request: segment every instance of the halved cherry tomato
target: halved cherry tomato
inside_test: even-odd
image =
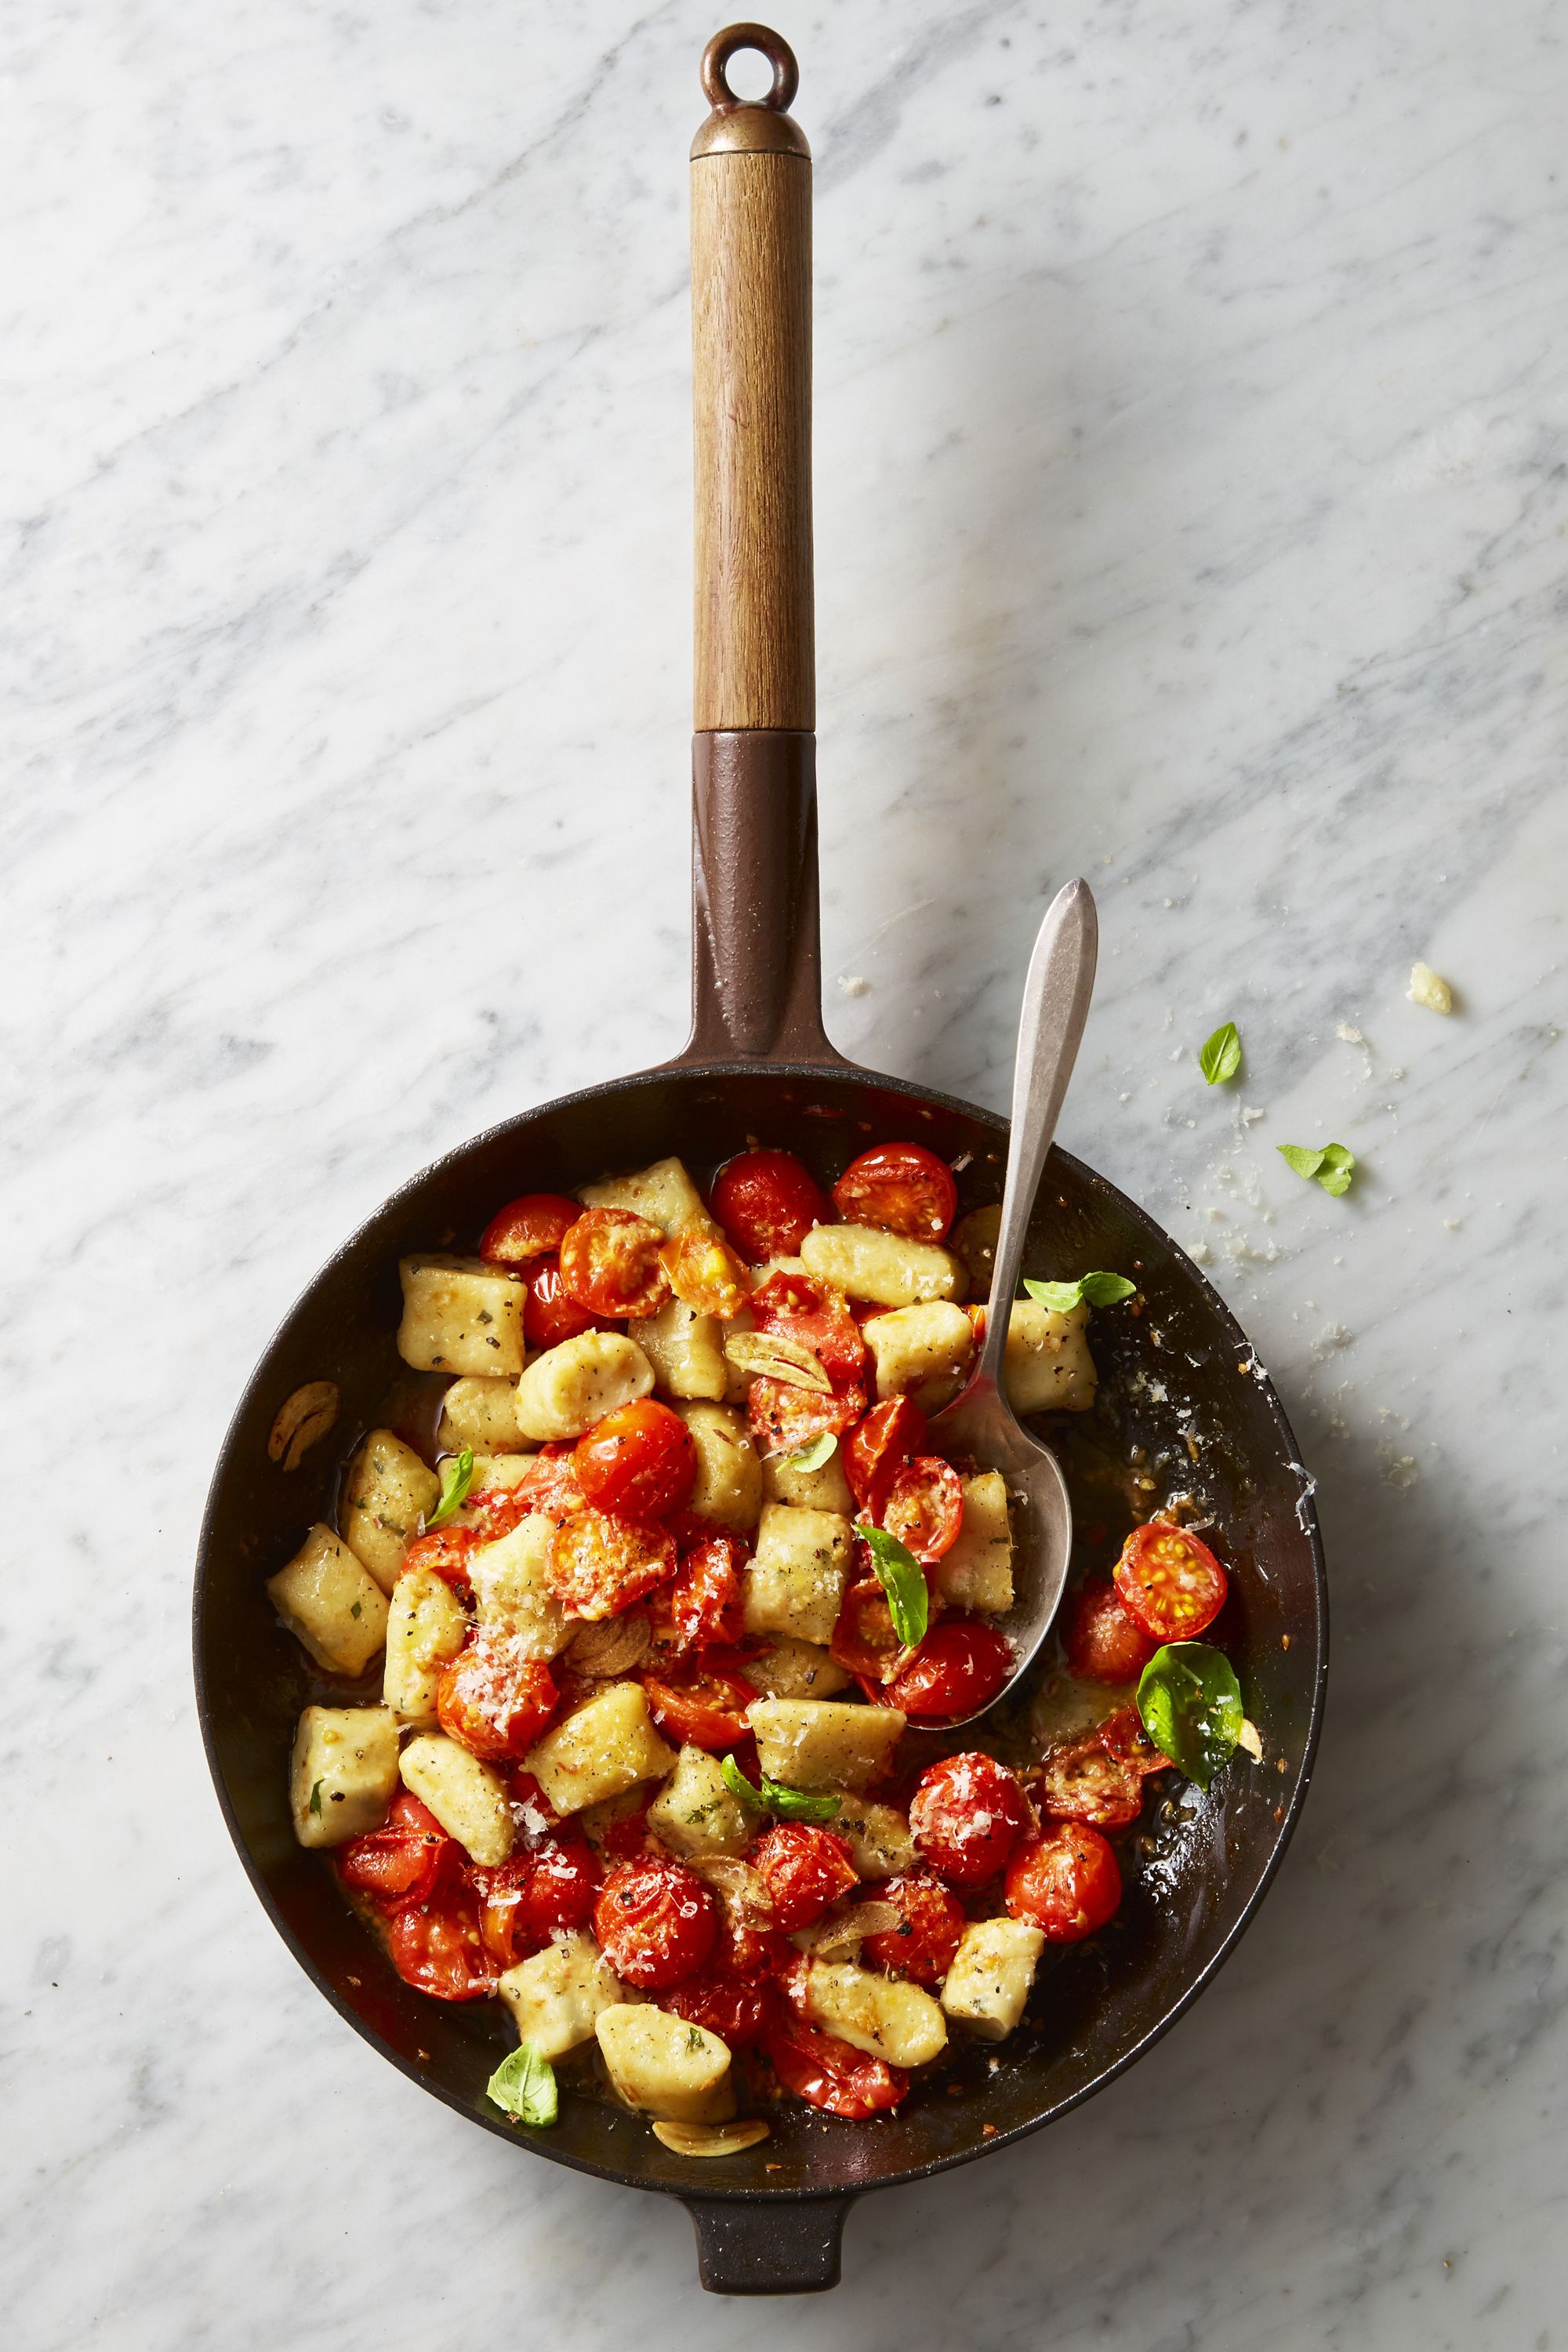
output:
[[[563,1286],[558,1258],[552,1255],[536,1263],[527,1276],[527,1294],[524,1303],[524,1337],[530,1349],[547,1349],[589,1330],[606,1328],[605,1319],[586,1310]]]
[[[783,2086],[814,2106],[848,2119],[858,2119],[897,2107],[909,2092],[909,2074],[861,2052],[835,2036],[792,2020],[787,2025],[772,2029],[764,2037],[765,2052]]]
[[[1227,1594],[1227,1577],[1218,1559],[1195,1535],[1163,1521],[1152,1521],[1131,1531],[1113,1571],[1115,1585],[1131,1614],[1159,1644],[1190,1640],[1202,1633],[1220,1612]]]
[[[564,1196],[552,1193],[529,1193],[508,1202],[490,1222],[480,1239],[479,1255],[488,1261],[520,1267],[556,1250],[563,1235],[583,1213],[581,1204]]]
[[[886,1592],[874,1572],[858,1574],[846,1590],[829,1646],[831,1658],[849,1674],[879,1684],[892,1681],[908,1652],[895,1627]],[[865,1569],[870,1559],[862,1539],[856,1538],[855,1555],[858,1569]]]
[[[864,1386],[858,1384],[827,1396],[768,1377],[759,1376],[751,1381],[748,1392],[748,1419],[754,1444],[766,1455],[796,1452],[825,1433],[838,1435],[852,1428],[865,1412],[868,1396]]]
[[[844,1451],[846,1475],[859,1507],[879,1525],[881,1509],[896,1473],[910,1457],[919,1453],[926,1441],[925,1414],[908,1396],[900,1396],[874,1406],[848,1436]]]
[[[756,2042],[778,2018],[778,2000],[772,1985],[764,1979],[744,1977],[715,1966],[683,1979],[660,1994],[659,2007],[713,2033],[732,2049]]]
[[[437,1711],[443,1731],[477,1756],[489,1760],[521,1759],[542,1733],[556,1707],[560,1694],[548,1665],[540,1660],[514,1658],[481,1637],[470,1641],[456,1659],[442,1668],[437,1684]]]
[[[562,1283],[571,1297],[595,1315],[615,1318],[651,1318],[669,1299],[669,1284],[658,1256],[664,1239],[659,1227],[632,1212],[610,1207],[592,1207],[583,1212],[561,1242],[559,1260]]]
[[[395,1796],[384,1828],[345,1843],[333,1857],[343,1885],[371,1896],[383,1910],[425,1900],[433,1887],[451,1842],[434,1815],[406,1790]]]
[[[1016,1848],[1006,1871],[1005,1897],[1007,1913],[1037,1927],[1049,1942],[1067,1943],[1083,1939],[1105,1925],[1118,1909],[1123,1889],[1114,1851],[1099,1831],[1079,1820],[1063,1822]]]
[[[795,1255],[811,1225],[831,1221],[831,1207],[805,1164],[790,1153],[760,1148],[741,1154],[720,1171],[711,1191],[710,1206],[733,1244],[750,1263],[759,1264],[771,1257]]]
[[[1079,1592],[1072,1606],[1063,1639],[1069,1670],[1079,1677],[1114,1684],[1136,1681],[1158,1646],[1126,1609],[1113,1583],[1095,1581]]]
[[[754,1843],[748,1857],[764,1882],[778,1928],[788,1933],[816,1923],[834,1902],[859,1883],[848,1842],[832,1831],[803,1822],[781,1822],[770,1828]]]
[[[675,1570],[676,1549],[674,1537],[667,1528],[618,1518],[584,1506],[560,1524],[552,1541],[550,1570],[551,1588],[568,1615],[595,1621],[616,1615],[661,1584]]]
[[[787,1338],[808,1349],[816,1359],[837,1390],[860,1380],[867,1365],[867,1346],[843,1294],[828,1286],[817,1285],[808,1277],[777,1273],[750,1297],[756,1330]]]
[[[387,1922],[388,1952],[399,1975],[408,1983],[437,1999],[457,2001],[477,1999],[492,1992],[500,1971],[481,1941],[479,1895],[465,1879],[446,1874],[426,1902],[395,1910]]]
[[[558,1527],[586,1507],[586,1500],[577,1478],[574,1444],[565,1441],[551,1441],[542,1447],[515,1487],[506,1491],[521,1507],[521,1516],[542,1515],[552,1519]]]
[[[1143,1805],[1143,1780],[1171,1768],[1169,1760],[1146,1739],[1134,1707],[1120,1708],[1089,1734],[1047,1751],[1030,1786],[1044,1812],[1054,1819],[1085,1821],[1102,1830],[1126,1829],[1138,1818]]]
[[[677,1413],[651,1398],[642,1398],[614,1409],[577,1441],[573,1458],[579,1486],[590,1504],[599,1510],[637,1520],[663,1519],[688,1501],[697,1476],[697,1455],[690,1432]]]
[[[708,1958],[717,1937],[717,1920],[711,1894],[701,1879],[679,1862],[651,1857],[617,1865],[605,1879],[595,1905],[595,1933],[616,1976],[642,1990],[660,1990],[696,1971]]]
[[[482,1894],[481,1935],[487,1950],[503,1970],[545,1948],[555,1932],[586,1927],[592,1917],[601,1876],[598,1862],[580,1832],[571,1831],[528,1852],[519,1853],[486,1874]]]
[[[943,1161],[918,1144],[903,1142],[875,1146],[854,1160],[833,1188],[833,1202],[847,1223],[873,1226],[922,1241],[942,1242],[957,1208],[957,1189],[951,1171]]]
[[[656,1593],[650,1606],[656,1641],[662,1650],[677,1655],[719,1644],[735,1646],[742,1637],[742,1599],[741,1574],[749,1556],[747,1545],[739,1535],[721,1531],[702,1535],[681,1553],[674,1578]]]
[[[1002,1870],[1021,1832],[1032,1823],[1028,1801],[1015,1773],[982,1751],[965,1751],[942,1760],[922,1775],[910,1801],[910,1822],[917,1848],[932,1868],[956,1886],[978,1886]]]
[[[952,1549],[962,1529],[964,1506],[963,1482],[952,1465],[938,1456],[921,1455],[905,1463],[893,1476],[882,1508],[881,1526],[925,1563],[933,1563]]]
[[[647,1823],[648,1804],[645,1802],[622,1814],[595,1832],[595,1841],[606,1864],[622,1864],[639,1859],[646,1854],[649,1834]]]
[[[952,1616],[933,1626],[885,1690],[885,1702],[912,1717],[927,1720],[970,1714],[987,1705],[1005,1684],[1014,1667],[1012,1644],[995,1628],[977,1621]]]
[[[875,1888],[874,1899],[887,1902],[900,1913],[900,1926],[866,1937],[862,1950],[872,1966],[921,1985],[934,1984],[945,1977],[955,1955],[966,1921],[963,1905],[940,1881],[923,1872],[901,1873]]]
[[[647,1675],[640,1677],[649,1707],[660,1727],[678,1741],[717,1753],[733,1748],[749,1735],[745,1709],[758,1698],[756,1687],[737,1674],[710,1664],[703,1671],[686,1675],[678,1682]]]
[[[730,1247],[716,1233],[693,1229],[665,1242],[659,1258],[675,1296],[695,1310],[728,1320],[737,1317],[749,1303],[750,1292],[743,1266]]]
[[[401,1577],[419,1570],[428,1570],[448,1582],[460,1596],[467,1598],[469,1591],[468,1559],[481,1538],[477,1528],[446,1526],[415,1538],[407,1546],[398,1572]]]
[[[520,1767],[514,1767],[506,1777],[508,1797],[520,1837],[534,1844],[561,1827],[561,1820],[535,1776]]]

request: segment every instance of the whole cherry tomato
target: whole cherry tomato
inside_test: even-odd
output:
[[[461,1598],[468,1598],[469,1591],[468,1563],[470,1555],[481,1538],[479,1529],[448,1525],[415,1538],[406,1548],[398,1572],[401,1577],[420,1569],[434,1573],[450,1584]]]
[[[696,1310],[728,1320],[737,1317],[751,1301],[745,1269],[729,1246],[715,1232],[693,1229],[665,1242],[659,1258],[675,1296]]]
[[[645,1397],[614,1409],[577,1441],[573,1457],[578,1484],[587,1501],[598,1510],[637,1520],[663,1519],[682,1507],[689,1496],[697,1475],[697,1454],[688,1425],[668,1406]]]
[[[954,1885],[979,1886],[1002,1870],[1018,1837],[1031,1822],[1029,1805],[1016,1776],[984,1751],[966,1751],[942,1760],[922,1775],[910,1802],[910,1822],[917,1848],[931,1867]]]
[[[384,1828],[345,1843],[333,1856],[343,1885],[370,1895],[383,1910],[426,1900],[434,1886],[451,1842],[434,1815],[407,1791],[400,1791],[394,1799]]]
[[[605,1318],[590,1312],[567,1293],[563,1282],[558,1257],[552,1255],[536,1262],[527,1276],[524,1307],[524,1337],[530,1349],[547,1349],[589,1330],[608,1328]]]
[[[909,2076],[904,2071],[861,2052],[839,2039],[794,2020],[769,2031],[764,2037],[765,2052],[783,2086],[814,2106],[848,2119],[858,2119],[897,2107],[909,2092]]]
[[[1195,1535],[1163,1521],[1152,1521],[1131,1531],[1113,1571],[1115,1585],[1131,1616],[1159,1643],[1183,1642],[1200,1635],[1219,1613],[1226,1599],[1227,1577],[1218,1559]]]
[[[1118,1709],[1088,1735],[1050,1749],[1030,1783],[1042,1810],[1052,1818],[1086,1821],[1104,1831],[1130,1827],[1142,1809],[1144,1780],[1171,1768],[1168,1759],[1146,1739],[1134,1707]]]
[[[677,1656],[718,1644],[735,1646],[742,1637],[742,1596],[741,1574],[750,1554],[743,1539],[737,1535],[722,1531],[701,1536],[681,1553],[674,1578],[656,1593],[650,1605],[656,1641],[667,1652]]]
[[[855,1538],[856,1576],[846,1590],[829,1646],[831,1658],[847,1673],[877,1684],[891,1682],[908,1652],[895,1627],[886,1592],[874,1572],[866,1572],[869,1556],[861,1538]]]
[[[900,1926],[866,1937],[862,1948],[870,1965],[923,1986],[938,1983],[951,1966],[966,1922],[962,1904],[948,1889],[924,1872],[900,1874],[877,1888],[874,1899],[887,1902],[900,1913]]]
[[[830,1205],[805,1166],[793,1155],[780,1150],[758,1149],[744,1152],[726,1164],[714,1181],[709,1205],[737,1250],[750,1262],[757,1265],[771,1257],[796,1255],[805,1234],[814,1224],[831,1221]]]
[[[964,1506],[963,1483],[957,1471],[942,1458],[926,1455],[905,1462],[893,1475],[883,1507],[880,1525],[925,1563],[933,1563],[952,1548],[962,1529]]]
[[[1120,1906],[1122,1885],[1115,1854],[1103,1834],[1080,1821],[1066,1821],[1047,1830],[1041,1837],[1025,1840],[1015,1850],[1006,1872],[1005,1902],[1009,1914],[1039,1928],[1048,1942],[1074,1942],[1092,1934],[1108,1922]]]
[[[958,1191],[948,1165],[918,1144],[904,1142],[875,1146],[854,1160],[833,1188],[833,1201],[845,1222],[880,1228],[914,1239],[939,1243],[945,1238],[956,1210]]]
[[[767,1978],[742,1976],[717,1966],[682,1979],[660,1996],[659,2007],[713,2033],[732,2049],[758,2042],[778,2017],[778,1998]]]
[[[696,1971],[707,1959],[717,1937],[717,1923],[712,1898],[702,1880],[679,1862],[651,1857],[619,1864],[609,1873],[598,1895],[594,1912],[595,1933],[616,1976],[641,1990],[659,1990]]]
[[[561,1241],[559,1258],[562,1283],[572,1298],[596,1316],[620,1318],[652,1317],[669,1298],[669,1284],[659,1257],[664,1237],[658,1226],[631,1212],[610,1207],[592,1207],[583,1212]]]
[[[843,1449],[846,1475],[858,1505],[878,1524],[891,1483],[904,1463],[921,1450],[927,1434],[924,1413],[909,1397],[900,1396],[874,1406],[850,1433]]]
[[[1118,1684],[1136,1681],[1158,1646],[1125,1608],[1113,1583],[1095,1581],[1080,1590],[1072,1605],[1063,1640],[1069,1671],[1081,1678]]]
[[[540,1660],[515,1659],[479,1637],[469,1641],[458,1656],[441,1669],[437,1684],[437,1710],[443,1731],[477,1756],[490,1760],[520,1759],[542,1735],[556,1707],[560,1694],[548,1665]]]
[[[703,1670],[684,1674],[678,1682],[645,1674],[640,1679],[650,1710],[662,1730],[678,1741],[717,1753],[736,1747],[749,1733],[745,1709],[759,1696],[755,1687],[737,1674],[710,1664]]]
[[[487,1874],[482,1894],[481,1934],[487,1951],[503,1970],[545,1948],[555,1932],[586,1927],[592,1917],[601,1876],[598,1862],[580,1832],[569,1832],[512,1857]]]
[[[766,1886],[778,1928],[788,1933],[816,1923],[836,1900],[859,1884],[848,1843],[833,1831],[802,1822],[780,1822],[764,1832],[752,1846],[749,1858]]]
[[[568,1614],[594,1622],[616,1615],[658,1586],[673,1572],[676,1563],[675,1539],[667,1528],[621,1519],[584,1507],[560,1523],[552,1542],[549,1576],[552,1592]]]
[[[484,1946],[480,1931],[479,1896],[464,1877],[446,1874],[426,1901],[396,1909],[387,1921],[388,1951],[398,1974],[408,1983],[437,1999],[458,2001],[479,1998],[493,1990],[499,1970]]]
[[[886,1703],[914,1717],[927,1720],[970,1715],[984,1706],[1003,1688],[1013,1670],[1014,1654],[1009,1641],[994,1627],[973,1620],[952,1616],[933,1626],[886,1689]]]
[[[518,1268],[556,1250],[563,1235],[582,1214],[581,1204],[564,1196],[552,1193],[529,1193],[509,1202],[492,1218],[480,1240],[479,1254],[485,1260]]]

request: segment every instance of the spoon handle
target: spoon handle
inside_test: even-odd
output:
[[[1077,879],[1058,892],[1045,914],[1030,960],[1020,1016],[1011,1111],[1011,1136],[992,1286],[977,1378],[1001,1391],[1011,1303],[1016,1296],[1028,1222],[1085,1026],[1097,964],[1098,924],[1094,898],[1085,880]]]

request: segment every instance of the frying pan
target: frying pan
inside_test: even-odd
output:
[[[271,1613],[263,1581],[333,1507],[336,1466],[360,1431],[420,1404],[395,1351],[400,1254],[437,1246],[468,1250],[499,1202],[679,1153],[701,1181],[752,1136],[797,1150],[826,1184],[870,1141],[913,1137],[958,1166],[961,1211],[999,1198],[1007,1127],[994,1114],[848,1063],[827,1042],[820,1014],[809,488],[810,163],[806,142],[787,112],[798,79],[791,51],[767,28],[742,25],[718,36],[702,60],[711,112],[692,150],[692,212],[696,436],[696,726],[694,754],[694,1016],[690,1042],[672,1063],[528,1111],[448,1155],[397,1192],[331,1259],[283,1323],[246,1390],[219,1458],[202,1534],[195,1596],[198,1709],[219,1801],[252,1885],[295,1958],[342,2017],[410,2079],[484,2128],[573,2169],[681,2198],[694,2217],[703,2286],[728,2294],[800,2293],[837,2284],[843,2219],[853,2198],[992,2154],[1064,2114],[1134,2062],[1211,1980],[1280,1862],[1307,1790],[1323,1698],[1327,1628],[1321,1556],[1309,1489],[1280,1402],[1228,1310],[1188,1258],[1131,1201],[1079,1160],[1053,1150],[1034,1205],[1029,1263],[1053,1274],[1104,1265],[1137,1274],[1145,1310],[1099,1318],[1100,1402],[1091,1416],[1051,1427],[1086,1527],[1131,1461],[1164,1486],[1189,1471],[1232,1568],[1232,1597],[1218,1628],[1266,1746],[1262,1767],[1238,1757],[1205,1794],[1188,1787],[1159,1809],[1116,1923],[1089,1944],[1057,1948],[1016,2034],[957,2060],[963,2095],[921,2084],[896,2114],[849,2125],[790,2105],[759,2147],[707,2165],[677,2156],[593,2085],[564,2099],[554,2129],[524,2134],[486,2102],[484,2084],[511,2037],[496,2003],[445,2005],[403,1985],[343,1903],[331,1873],[293,1841],[286,1793],[289,1743],[303,1704],[375,1696],[320,1679]],[[268,1451],[275,1415],[300,1386],[327,1379],[342,1391],[337,1426],[289,1467]],[[724,68],[744,47],[761,49],[773,68],[766,100],[736,102]]]

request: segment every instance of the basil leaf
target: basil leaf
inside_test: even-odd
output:
[[[783,1818],[818,1821],[829,1820],[839,1811],[843,1799],[837,1795],[816,1795],[789,1788],[763,1776],[758,1786],[753,1784],[743,1775],[731,1755],[726,1754],[721,1763],[721,1777],[733,1793],[754,1810],[773,1812]]]
[[[1356,1163],[1354,1156],[1342,1144],[1331,1143],[1320,1149],[1286,1145],[1275,1147],[1295,1172],[1306,1180],[1318,1181],[1323,1190],[1334,1197],[1341,1197],[1348,1191]]]
[[[868,1545],[875,1571],[886,1593],[896,1631],[904,1645],[913,1648],[922,1641],[928,1629],[930,1594],[924,1572],[912,1552],[898,1539],[883,1530],[860,1522],[856,1530]]]
[[[837,1451],[837,1438],[833,1432],[823,1432],[803,1448],[784,1457],[784,1467],[805,1472],[814,1472],[823,1467]]]
[[[473,1481],[475,1467],[473,1451],[464,1444],[454,1461],[449,1458],[441,1466],[443,1482],[440,1496],[434,1512],[426,1517],[424,1524],[426,1532],[442,1525],[463,1505]]]
[[[1137,1285],[1118,1274],[1100,1271],[1089,1273],[1074,1282],[1047,1282],[1025,1277],[1023,1287],[1029,1297],[1050,1311],[1066,1314],[1085,1301],[1094,1307],[1109,1306],[1133,1295]]]
[[[1239,1067],[1241,1054],[1239,1035],[1234,1022],[1226,1022],[1211,1034],[1198,1054],[1199,1066],[1206,1083],[1211,1086],[1227,1081],[1234,1076]]]
[[[1151,1741],[1196,1784],[1205,1790],[1241,1741],[1245,1721],[1239,1684],[1228,1659],[1219,1650],[1198,1641],[1163,1645],[1144,1669],[1137,1688],[1137,1707]]]
[[[321,1796],[323,1781],[319,1778],[312,1785],[309,1801],[309,1812],[319,1820],[322,1813]]]
[[[502,2110],[528,2126],[543,2126],[554,2124],[558,2115],[558,2091],[553,2069],[531,2041],[524,2041],[496,2068],[487,2085],[487,2096]]]

